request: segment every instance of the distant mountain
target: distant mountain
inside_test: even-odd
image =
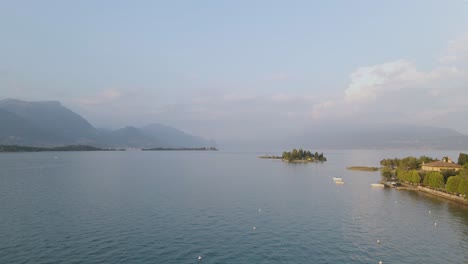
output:
[[[9,144],[39,146],[55,146],[77,144],[84,144],[105,147],[155,148],[160,147],[214,147],[216,143],[199,137],[193,136],[174,128],[157,124],[150,125],[143,128],[138,128],[129,126],[116,130],[97,129],[90,124],[87,120],[55,101],[31,102],[27,102],[14,99],[0,100],[0,144]]]
[[[299,137],[298,143],[305,143],[322,148],[338,148],[342,149],[347,148],[353,149],[360,148],[366,149],[383,148],[421,148],[444,149],[451,149],[468,148],[468,136],[462,134],[452,129],[423,126],[395,124],[387,124],[389,125],[371,126],[366,126],[350,128],[336,126],[328,127],[319,127]]]
[[[70,143],[85,144],[95,142],[99,135],[98,131],[82,117],[61,105],[59,102],[54,101],[32,102],[27,102],[14,99],[0,100],[0,109],[11,113],[20,118],[15,121],[22,120],[21,124],[29,126],[28,132],[30,136],[22,139],[26,141],[31,141],[39,143],[48,143],[63,144]],[[16,134],[20,134],[19,130]]]
[[[464,150],[468,149],[468,136],[451,129],[426,126],[407,125],[403,124],[358,125],[350,123],[346,124],[332,123],[319,124],[307,130],[288,135],[265,139],[261,137],[252,140],[238,141],[224,141],[220,142],[221,148],[238,151],[268,151],[268,153],[277,153],[286,149],[299,148],[316,150],[337,149],[441,149]]]
[[[52,137],[23,118],[15,114],[2,109],[0,109],[0,139],[3,144],[31,144],[39,142],[46,142],[52,139]]]
[[[215,146],[216,142],[212,141],[208,141],[202,138],[197,136],[193,136],[186,133],[177,129],[159,124],[152,124],[145,127],[141,128],[142,131],[146,136],[158,139],[160,143],[165,145],[165,147],[179,148],[184,147],[194,147]]]
[[[144,132],[140,129],[132,126],[129,126],[116,130],[108,132],[103,132],[105,136],[101,142],[108,146],[129,147],[138,148],[142,148],[158,146],[164,146],[164,144],[160,144],[159,140],[155,138],[149,137],[143,133]]]

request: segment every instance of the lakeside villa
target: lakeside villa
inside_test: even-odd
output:
[[[437,171],[439,172],[445,170],[451,170],[458,171],[462,169],[463,167],[455,163],[449,159],[444,159],[441,161],[436,161],[428,163],[424,163],[422,164],[421,169],[425,171]]]

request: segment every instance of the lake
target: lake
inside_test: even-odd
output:
[[[468,263],[468,207],[418,192],[371,188],[370,184],[380,180],[379,172],[346,171],[347,166],[357,165],[378,166],[380,159],[423,154],[440,158],[447,155],[456,160],[459,151],[420,151],[334,150],[324,152],[328,162],[313,164],[290,164],[275,160],[258,159],[259,154],[278,154],[282,152],[243,153],[237,152],[147,152],[137,151],[115,152],[74,152],[0,153],[0,263],[379,263]],[[331,177],[344,177],[345,185],[335,185]]]

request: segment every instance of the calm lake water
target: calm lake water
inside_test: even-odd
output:
[[[0,154],[0,263],[378,263],[468,263],[468,207],[416,192],[371,188],[370,184],[379,181],[379,173],[347,171],[344,167],[354,165],[378,165],[381,158],[424,154],[440,158],[446,155],[456,159],[459,152],[385,151],[324,151],[329,161],[322,164],[292,164],[255,158],[262,153],[197,152],[76,152],[18,153]],[[335,185],[331,177],[344,177],[345,185]],[[201,262],[196,259],[200,255],[204,258]]]

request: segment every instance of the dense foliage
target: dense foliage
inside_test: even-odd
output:
[[[298,160],[319,161],[326,161],[326,157],[324,157],[323,153],[321,153],[315,152],[313,155],[311,151],[300,149],[298,150],[294,148],[291,152],[283,152],[282,157],[282,159],[290,161]]]
[[[451,193],[464,195],[466,199],[467,197],[468,199],[468,169],[464,169],[464,170],[459,171],[458,175],[449,177],[447,181],[446,188],[447,191]]]
[[[462,178],[460,181],[458,188],[458,193],[462,195],[464,195],[465,198],[468,198],[468,178]]]
[[[386,166],[382,168],[381,173],[382,177],[387,178],[385,179],[390,180],[393,176],[393,171],[388,167]]]
[[[425,163],[436,161],[437,159],[425,156],[422,156],[418,158],[410,156],[400,159],[396,158],[392,159],[384,159],[380,161],[380,163],[383,167],[398,168],[404,170],[411,170],[420,169],[422,164]]]
[[[430,171],[432,172],[427,172],[424,178],[423,184],[426,186],[437,189],[444,188],[444,181],[443,177],[441,173],[434,171]]]
[[[458,164],[462,166],[466,164],[468,164],[468,154],[462,153],[460,153],[459,156],[458,160]]]
[[[415,170],[408,171],[404,170],[400,170],[397,172],[397,176],[400,180],[412,183],[417,185],[420,183],[421,179],[420,174]]]
[[[428,171],[426,172],[421,170],[421,165],[425,163],[436,161],[437,159],[425,156],[417,157],[407,157],[400,159],[396,158],[392,159],[383,159],[380,163],[382,166],[381,173],[383,177],[389,180],[396,176],[399,180],[416,185],[421,185],[435,189],[443,189],[450,193],[463,195],[468,200],[468,154],[460,153],[458,160],[458,164],[463,166],[462,170],[457,171],[453,169],[441,170],[440,172],[436,171]],[[449,160],[449,157],[443,157],[443,160]]]
[[[452,176],[448,178],[446,185],[446,190],[451,193],[458,193],[459,186],[462,179],[462,177],[460,176]]]

